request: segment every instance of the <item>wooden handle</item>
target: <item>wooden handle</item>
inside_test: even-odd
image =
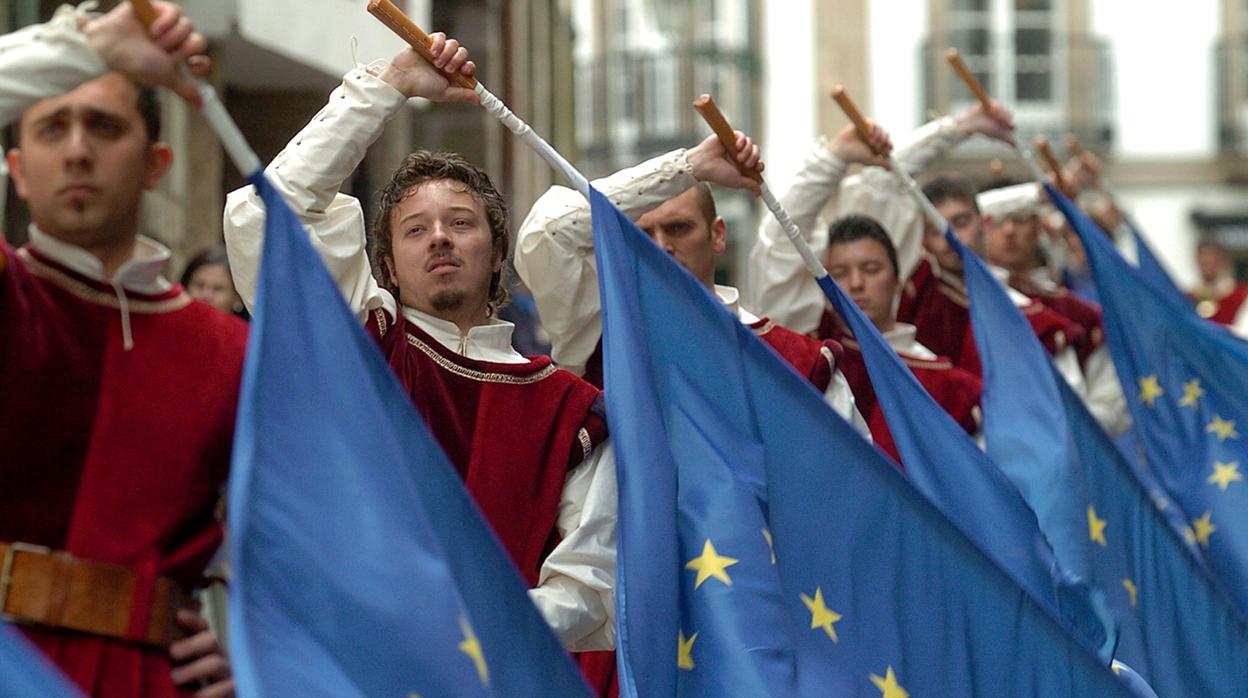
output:
[[[131,0],[131,5],[135,14],[145,27],[150,28],[153,23],[157,20],[158,14],[150,0]]]
[[[1069,193],[1070,189],[1067,185],[1060,164],[1051,148],[1047,138],[1041,136],[1036,138],[1034,142],[1035,148],[1047,165],[1053,172],[1054,183],[1062,190]]]
[[[862,142],[867,144],[878,155],[883,155],[870,144],[869,135],[871,131],[870,126],[857,107],[841,85],[836,85],[831,92],[831,95],[855,127]]]
[[[986,112],[991,108],[991,99],[982,84],[971,71],[955,48],[949,48],[946,53],[946,59],[968,88],[981,104]]]
[[[430,52],[431,40],[427,34],[389,0],[371,0],[366,10],[409,44],[414,50],[430,63],[434,64],[434,58]],[[457,72],[447,76],[451,83],[474,90],[477,84],[477,80]]]
[[[736,160],[737,147],[736,142],[736,136],[732,128],[709,94],[703,94],[692,103],[694,107],[711,128],[728,154],[730,159],[743,174],[760,183],[764,182],[762,176],[757,170],[746,168]]]

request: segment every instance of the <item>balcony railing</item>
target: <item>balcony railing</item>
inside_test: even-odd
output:
[[[758,122],[757,85],[760,68],[758,57],[746,49],[737,50],[711,46],[685,48],[666,52],[618,51],[577,62],[576,86],[577,140],[585,167],[598,175],[678,147],[691,145],[703,132],[702,122],[690,104],[701,93],[710,93],[735,127],[750,132]]]
[[[1061,34],[1044,31],[1040,40],[1031,34],[1019,33],[1019,41],[1013,33],[956,32],[927,36],[919,50],[919,68],[923,77],[920,120],[925,121],[935,114],[953,113],[972,104],[974,98],[945,62],[945,53],[949,47],[957,47],[989,93],[1014,111],[1021,138],[1028,142],[1038,134],[1051,138],[1073,133],[1084,146],[1102,152],[1112,145],[1115,137],[1112,53],[1105,40],[1085,34]]]

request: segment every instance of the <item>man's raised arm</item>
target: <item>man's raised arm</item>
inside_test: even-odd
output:
[[[412,97],[424,97],[436,101],[475,101],[473,91],[451,86],[446,76],[457,71],[470,76],[476,69],[456,40],[434,33],[432,51],[444,64],[436,69],[411,49],[406,49],[384,66],[358,67],[350,71],[323,107],[266,168],[266,175],[286,199],[305,226],[314,245],[353,310],[362,317],[371,309],[383,307],[393,317],[397,310],[396,300],[374,280],[367,252],[365,219],[359,199],[339,192],[340,185],[350,177],[387,124]],[[248,308],[252,307],[264,232],[265,210],[260,198],[249,184],[227,195],[224,223],[225,239],[235,285]]]

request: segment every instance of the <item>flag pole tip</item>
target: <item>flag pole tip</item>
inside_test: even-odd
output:
[[[706,106],[713,101],[711,95],[706,93],[703,93],[694,100],[693,105],[696,108],[701,108]]]
[[[831,96],[834,98],[839,98],[845,94],[845,90],[843,86],[844,85],[836,84],[831,91]]]
[[[960,55],[958,49],[950,47],[945,53],[946,60],[950,62],[955,62],[959,59]]]

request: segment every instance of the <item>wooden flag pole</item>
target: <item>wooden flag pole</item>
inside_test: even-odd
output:
[[[760,198],[780,224],[786,235],[794,245],[808,270],[817,280],[828,276],[826,269],[805,240],[800,230],[791,219],[779,201],[770,190],[759,171],[755,169],[747,169],[735,159],[736,148],[736,136],[731,126],[709,94],[703,94],[694,101],[693,106],[713,130],[731,160],[743,174],[760,183]]]
[[[946,59],[955,72],[962,80],[972,94],[976,97],[985,113],[990,113],[992,106],[991,99],[982,84],[971,71],[956,48],[951,48],[946,51]],[[1014,146],[1015,150],[1028,168],[1036,181],[1043,181],[1045,176],[1031,152],[1026,149],[1022,144],[1015,141]]]
[[[261,171],[263,164],[247,142],[244,136],[225,108],[215,88],[208,82],[193,76],[185,64],[179,66],[182,77],[194,85],[202,101],[201,112],[216,133],[223,147],[237,168],[245,177],[249,177]],[[158,13],[149,0],[131,0],[131,5],[137,17],[148,29],[158,17]]]
[[[434,59],[430,51],[432,40],[426,33],[389,0],[371,0],[367,7],[368,12],[384,24],[405,41],[428,62],[434,63]],[[478,84],[477,80],[457,72],[449,77],[450,81],[461,87],[475,89]]]
[[[942,232],[946,230],[948,223],[927,197],[912,176],[889,153],[888,160],[890,169],[919,205],[928,220],[937,230]],[[853,101],[841,85],[837,85],[830,94],[855,127],[861,139],[869,144],[870,126]],[[884,155],[878,151],[876,155]]]
[[[517,116],[497,97],[476,80],[459,74],[446,77],[457,85],[475,90],[482,107],[539,154],[549,164],[571,182],[580,193],[589,199],[589,181],[583,174],[543,139],[525,122]],[[431,39],[426,33],[389,0],[370,0],[366,10],[394,32],[427,61],[433,64],[434,60],[430,51]]]
[[[1050,146],[1048,139],[1042,136],[1035,137],[1034,145],[1036,150],[1040,155],[1053,173],[1053,180],[1057,187],[1069,196],[1074,196],[1074,189],[1066,179],[1062,171],[1061,166]]]

